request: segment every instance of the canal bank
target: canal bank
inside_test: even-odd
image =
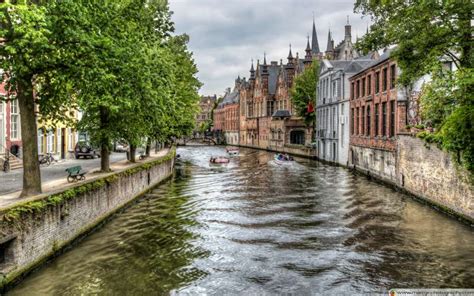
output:
[[[50,258],[54,256],[77,239],[88,233],[103,221],[132,201],[167,178],[172,175],[176,150],[173,146],[165,156],[149,160],[103,176],[89,181],[79,182],[77,186],[33,197],[0,210],[0,261],[1,289],[8,287]]]

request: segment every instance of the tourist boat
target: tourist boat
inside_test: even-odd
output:
[[[216,157],[211,157],[210,159],[210,163],[215,164],[222,164],[229,163],[230,161],[230,159],[226,157],[220,156]]]
[[[237,156],[239,155],[239,151],[238,149],[234,149],[233,150],[229,150],[226,152],[230,155],[228,156]]]
[[[290,164],[294,162],[294,161],[293,157],[286,154],[277,153],[276,155],[275,153],[274,159],[275,163],[280,164]]]

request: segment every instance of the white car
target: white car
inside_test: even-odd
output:
[[[124,152],[128,151],[128,146],[125,146],[127,145],[117,143],[115,147],[115,151],[118,152]]]

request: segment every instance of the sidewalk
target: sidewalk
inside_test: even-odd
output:
[[[80,165],[87,171],[86,180],[93,180],[111,173],[97,173],[100,169],[100,159],[95,159],[88,162],[85,162],[88,160],[74,160],[55,163],[48,167],[41,168],[43,193],[65,189],[80,184],[80,182],[68,183],[67,178],[66,168],[76,165]],[[14,203],[24,201],[24,198],[20,198],[22,182],[22,170],[20,170],[12,176],[8,176],[9,174],[0,175],[0,208],[8,206]],[[166,155],[169,149],[163,149],[156,153],[152,150],[150,157],[140,161],[137,154],[137,163],[130,163],[126,158],[126,153],[116,153],[111,155],[111,167],[112,171],[118,171],[138,163],[147,162],[153,159]],[[13,191],[2,193],[5,189],[4,187],[9,181],[13,177],[15,182],[20,184],[18,189]]]

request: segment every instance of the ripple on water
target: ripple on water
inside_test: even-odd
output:
[[[340,168],[298,159],[296,164],[289,166],[279,166],[272,163],[273,154],[262,151],[241,149],[241,156],[224,166],[210,166],[208,160],[211,155],[225,155],[225,149],[217,147],[179,148],[181,158],[175,178],[152,191],[72,249],[33,274],[8,294],[15,295],[113,295],[211,294],[215,295],[256,294],[271,295],[285,293],[301,295],[328,294],[340,294],[387,291],[389,287],[474,287],[474,234],[472,230],[390,189]]]

